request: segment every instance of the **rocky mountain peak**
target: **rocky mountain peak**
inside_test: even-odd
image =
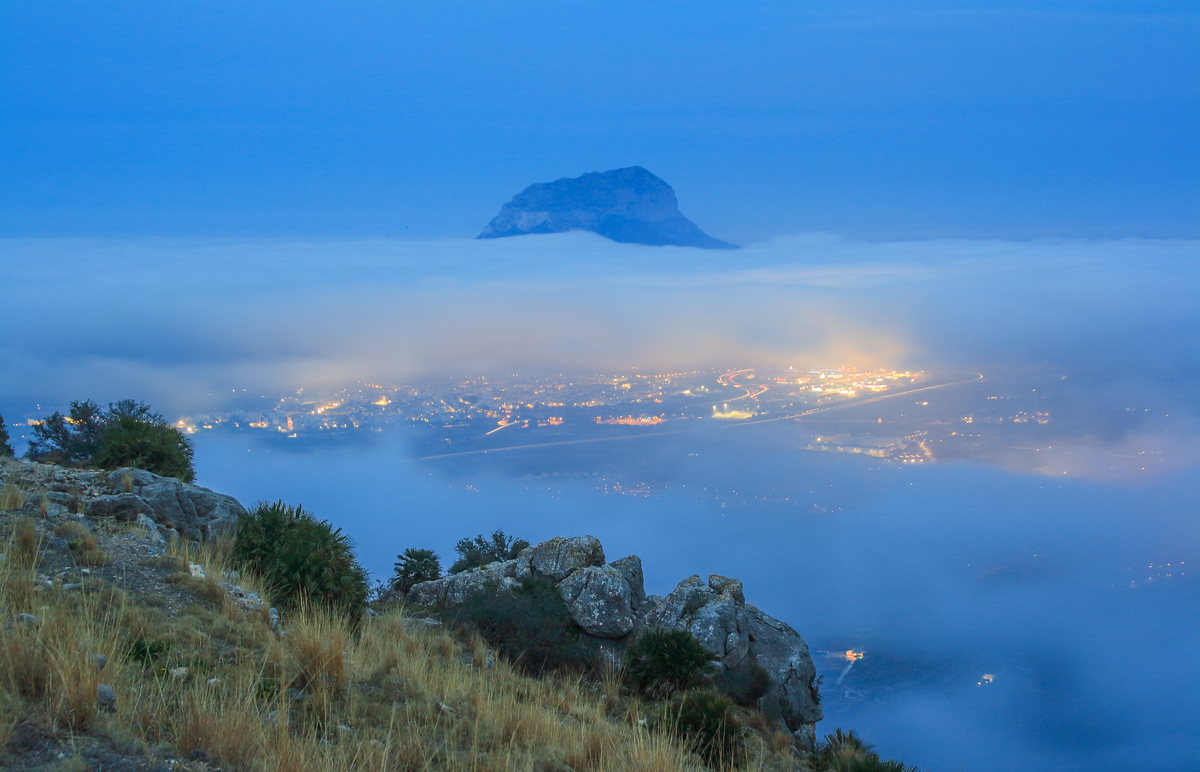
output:
[[[709,236],[680,212],[674,190],[664,181],[640,166],[634,166],[602,172],[591,172],[576,178],[563,178],[547,183],[534,183],[506,203],[478,237],[482,239],[507,237],[535,233],[558,233],[574,230],[588,230],[619,242],[657,246],[670,245],[717,249],[733,249],[737,246]]]

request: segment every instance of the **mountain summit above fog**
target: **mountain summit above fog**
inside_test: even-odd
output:
[[[548,183],[532,184],[506,204],[477,238],[485,239],[539,233],[558,233],[573,230],[592,231],[618,242],[652,245],[672,245],[716,249],[736,249],[735,245],[710,237],[680,212],[674,191],[668,184],[642,167],[635,166],[610,171],[588,173],[576,178],[564,178]]]

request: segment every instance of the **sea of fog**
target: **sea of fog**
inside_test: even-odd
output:
[[[612,558],[635,552],[644,560],[649,591],[663,593],[692,573],[736,576],[753,602],[805,635],[824,676],[826,719],[819,731],[854,727],[885,753],[932,770],[1196,770],[1198,587],[1192,567],[1199,560],[1200,244],[1179,241],[855,242],[820,234],[778,238],[729,253],[615,244],[587,233],[488,241],[178,241],[0,240],[0,409],[23,450],[22,425],[78,399],[143,398],[172,419],[369,381],[391,385],[428,375],[509,377],[516,373],[602,373],[636,366],[654,372],[708,368],[810,366],[972,371],[1018,383],[1025,372],[1054,375],[1073,461],[1069,472],[1020,473],[971,463],[900,467],[863,459],[800,452],[794,424],[621,444],[619,460],[587,459],[599,476],[528,478],[509,462],[439,464],[418,459],[412,437],[399,429],[321,441],[213,431],[196,435],[199,482],[245,501],[284,498],[332,520],[354,537],[364,562],[382,578],[404,546],[430,546],[447,555],[458,538],[499,528],[535,541],[557,534],[592,533]],[[648,496],[615,495],[606,476],[643,463],[657,472]],[[836,652],[865,651],[849,671]]]
[[[381,578],[389,574],[397,553],[409,546],[431,547],[447,558],[458,538],[501,528],[535,542],[556,535],[593,534],[601,540],[610,559],[633,553],[643,558],[648,592],[664,594],[688,575],[718,573],[742,579],[749,601],[792,625],[807,639],[824,682],[826,718],[818,731],[853,727],[887,754],[931,770],[1195,770],[1194,730],[1200,711],[1196,649],[1200,576],[1196,513],[1200,510],[1195,465],[1138,485],[1015,474],[967,463],[913,467],[798,451],[778,426],[711,437],[659,439],[653,456],[678,461],[674,478],[645,496],[606,494],[601,478],[526,478],[481,468],[449,470],[414,458],[405,430],[304,444],[248,432],[199,436],[200,482],[248,501],[283,498],[332,519],[354,538],[364,563]],[[854,649],[866,655],[837,683],[848,661],[820,653]]]

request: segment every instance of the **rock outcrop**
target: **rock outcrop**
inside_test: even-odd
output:
[[[90,517],[113,517],[127,521],[137,521],[142,514],[165,529],[172,529],[193,539],[210,538],[235,527],[238,517],[245,513],[245,508],[234,498],[202,487],[184,483],[175,478],[160,476],[140,469],[122,468],[107,474],[106,482],[108,487],[121,493],[97,496],[86,503],[86,514]]]
[[[412,605],[453,607],[476,593],[511,590],[527,578],[541,578],[555,584],[573,619],[600,650],[619,658],[626,645],[645,629],[688,630],[714,655],[714,664],[720,669],[735,669],[755,663],[769,672],[774,685],[763,698],[765,706],[775,707],[787,727],[810,746],[815,738],[815,725],[822,717],[815,684],[816,672],[804,639],[789,626],[746,602],[741,581],[713,574],[705,581],[695,574],[684,580],[664,598],[645,594],[641,559],[632,555],[606,564],[603,546],[592,536],[566,538],[560,536],[526,549],[514,560],[493,563],[481,568],[412,586],[406,600]]]
[[[486,239],[540,233],[559,233],[574,230],[592,231],[615,241],[656,246],[670,245],[717,249],[735,249],[735,245],[714,238],[705,233],[680,212],[674,191],[668,184],[642,167],[636,166],[531,185],[506,204],[477,238]]]

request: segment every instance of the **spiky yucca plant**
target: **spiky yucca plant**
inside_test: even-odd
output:
[[[286,607],[294,607],[303,599],[349,613],[357,613],[365,604],[369,589],[367,573],[357,561],[351,540],[342,532],[298,506],[292,507],[280,501],[273,504],[261,502],[240,518],[233,551],[234,558],[250,567],[274,586],[277,602]]]
[[[417,548],[407,548],[399,557],[395,565],[395,574],[392,580],[392,586],[405,594],[415,584],[422,582],[435,580],[441,578],[441,569],[439,556],[433,550]]]

